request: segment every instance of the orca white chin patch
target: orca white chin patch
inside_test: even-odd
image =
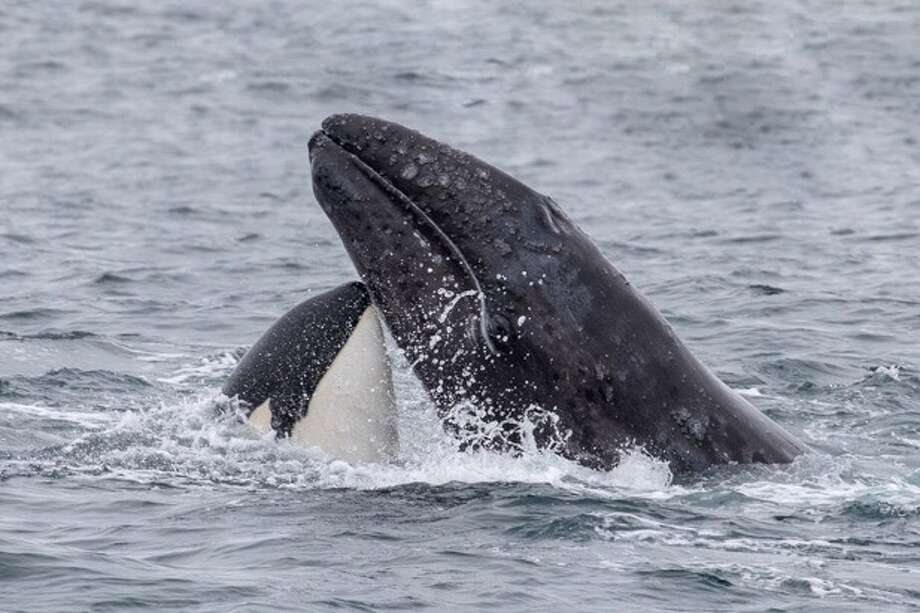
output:
[[[396,457],[399,447],[396,409],[392,389],[392,376],[386,353],[381,325],[373,306],[367,306],[348,339],[314,389],[305,416],[296,422],[291,429],[290,439],[305,447],[317,447],[329,456],[351,463],[383,462]],[[271,402],[269,398],[248,416],[248,423],[263,435],[271,431]]]

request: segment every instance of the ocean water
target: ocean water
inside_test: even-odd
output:
[[[479,0],[408,3],[8,1],[0,12],[0,610],[366,611],[387,610],[901,611],[920,608],[920,7],[913,0],[861,2],[847,0],[494,3]],[[635,451],[610,473],[594,472],[531,448],[520,457],[461,453],[440,428],[423,391],[394,352],[403,448],[393,464],[353,466],[258,436],[215,410],[220,385],[247,347],[289,306],[355,276],[337,236],[313,199],[308,177],[306,141],[327,114],[360,111],[405,123],[485,158],[555,199],[668,318],[685,341],[716,373],[813,449],[790,466],[725,469],[676,486],[666,465]]]

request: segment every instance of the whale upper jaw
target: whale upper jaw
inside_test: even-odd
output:
[[[534,304],[546,312],[554,310],[555,292],[565,293],[584,256],[580,249],[571,249],[573,236],[576,247],[597,250],[552,200],[484,161],[396,123],[357,114],[339,114],[328,117],[309,142],[314,194],[344,241],[344,245],[396,335],[403,326],[392,324],[397,312],[429,300],[422,297],[429,290],[474,296],[476,304],[458,314],[467,318],[463,328],[473,330],[472,339],[496,355],[519,330],[517,322],[534,314]],[[423,292],[393,280],[394,272],[407,273],[417,266],[428,272],[430,279],[421,281]],[[400,260],[384,266],[380,257]],[[399,232],[412,227],[413,232]]]
[[[446,348],[453,347],[469,357],[481,351],[495,352],[489,333],[488,316],[483,289],[465,254],[430,215],[391,182],[392,175],[383,174],[334,140],[323,130],[311,137],[309,146],[314,192],[323,209],[343,239],[344,245],[399,344],[433,359],[446,359],[450,356],[436,356]]]
[[[564,236],[579,231],[553,201],[495,167],[463,151],[456,149],[396,123],[357,114],[337,114],[324,119],[321,130],[310,141],[311,163],[332,143],[351,154],[366,172],[371,172],[385,184],[384,189],[394,190],[416,206],[460,249],[476,274],[512,268],[533,258],[531,254],[557,255],[564,246]],[[527,241],[522,243],[521,222],[526,223]]]

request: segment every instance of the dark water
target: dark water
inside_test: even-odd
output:
[[[356,3],[233,2],[4,2],[0,14],[0,610],[375,610],[380,609],[865,611],[920,609],[920,5],[915,2],[531,2],[501,8],[490,2]],[[353,467],[265,440],[212,412],[218,388],[242,352],[286,308],[355,274],[334,232],[313,199],[307,177],[306,140],[326,114],[356,110],[403,122],[489,159],[559,201],[611,259],[665,312],[683,338],[720,376],[811,446],[815,452],[786,468],[747,468],[676,487],[666,467],[637,453],[607,475],[532,451],[519,458],[459,453],[440,430],[422,391],[404,370],[397,376],[403,453],[394,465]]]

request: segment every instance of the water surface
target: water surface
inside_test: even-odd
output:
[[[0,605],[3,610],[370,610],[415,609],[746,611],[906,610],[920,607],[920,149],[920,6],[912,2],[531,2],[502,7],[485,1],[404,3],[230,2],[6,2],[0,10]],[[246,348],[289,306],[355,276],[337,236],[311,196],[305,143],[324,116],[357,110],[401,121],[489,160],[557,200],[621,270],[662,310],[685,341],[718,375],[815,450],[787,468],[756,467],[710,474],[697,483],[673,486],[667,466],[634,453],[612,473],[596,473],[532,449],[520,457],[460,453],[440,429],[424,393],[402,364],[397,379],[403,449],[397,463],[355,467],[265,439],[213,411],[218,388]]]

